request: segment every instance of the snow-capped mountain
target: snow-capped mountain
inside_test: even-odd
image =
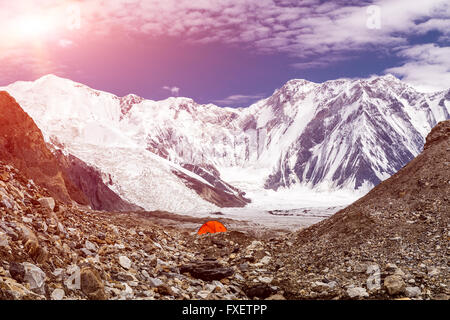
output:
[[[183,212],[216,210],[216,206],[205,200],[203,186],[218,189],[235,196],[241,196],[239,189],[246,191],[270,189],[276,190],[304,186],[321,190],[348,189],[368,190],[397,171],[421,151],[427,134],[438,121],[449,119],[450,91],[428,94],[420,93],[391,75],[361,80],[334,80],[319,84],[303,80],[291,80],[269,97],[244,109],[221,108],[212,104],[201,105],[188,98],[172,98],[162,101],[150,101],[132,94],[122,98],[55,76],[46,76],[34,82],[17,82],[5,88],[35,121],[48,141],[100,170],[112,189],[125,199],[144,208]]]

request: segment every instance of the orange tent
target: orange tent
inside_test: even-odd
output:
[[[226,232],[227,230],[225,226],[221,223],[217,221],[209,221],[202,225],[198,231],[198,234],[213,233],[222,232]]]

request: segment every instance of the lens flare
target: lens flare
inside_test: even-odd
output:
[[[52,20],[48,18],[35,15],[27,15],[29,16],[24,16],[17,19],[16,28],[17,33],[20,37],[25,38],[40,38],[46,36],[52,29]]]

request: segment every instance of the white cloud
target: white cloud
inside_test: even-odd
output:
[[[394,48],[408,45],[407,36],[423,34],[434,29],[442,33],[440,41],[446,41],[450,38],[449,29],[450,6],[447,0],[429,0],[423,1],[399,0],[347,1],[325,2],[318,0],[299,1],[293,0],[105,0],[75,1],[46,0],[36,1],[29,0],[13,1],[0,0],[0,30],[6,30],[5,35],[0,38],[0,52],[14,43],[9,35],[8,27],[19,16],[25,12],[42,13],[57,18],[54,23],[59,24],[60,28],[55,28],[55,39],[66,39],[68,30],[66,25],[72,20],[67,14],[67,7],[72,4],[79,6],[81,14],[80,29],[76,32],[82,37],[108,36],[119,29],[124,29],[127,33],[155,37],[178,36],[191,43],[209,43],[218,42],[237,45],[259,53],[285,53],[300,60],[292,65],[296,68],[322,67],[342,59],[351,59],[354,53],[364,50],[383,50],[388,52]],[[368,15],[366,9],[370,5],[376,5],[380,8],[381,28],[374,30],[367,28]],[[422,59],[423,76],[434,73],[439,68],[435,63],[425,67]],[[409,59],[406,65],[398,68],[397,72],[407,73],[406,68],[417,61]],[[71,43],[59,41],[59,45],[66,47]],[[333,59],[316,59],[321,56],[333,57]],[[169,89],[173,94],[178,93]]]
[[[406,58],[407,62],[400,66],[387,69],[385,72],[393,74],[400,77],[406,82],[410,84],[418,90],[425,92],[431,92],[448,89],[450,88],[450,47],[440,47],[434,44],[421,44],[423,45],[418,45],[401,48],[397,54],[401,57]]]
[[[262,94],[251,95],[235,94],[219,100],[215,100],[214,103],[225,106],[248,106],[248,104],[262,99],[266,96]]]
[[[166,90],[170,91],[173,96],[178,96],[180,91],[180,88],[176,87],[177,86],[172,87],[168,86],[164,86],[163,89]]]

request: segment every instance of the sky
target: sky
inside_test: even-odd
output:
[[[213,103],[220,106],[243,107],[269,96],[289,80],[296,78],[319,82],[340,78],[363,78],[390,73],[410,84],[420,91],[431,92],[450,88],[450,2],[441,0],[391,0],[363,1],[359,0],[337,1],[308,0],[79,0],[0,0],[0,86],[23,80],[34,80],[46,74],[55,74],[119,96],[133,93],[148,99],[158,100],[173,96],[189,97],[200,103]]]

